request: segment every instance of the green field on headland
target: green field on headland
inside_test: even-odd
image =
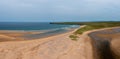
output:
[[[91,30],[105,28],[112,27],[116,27],[120,26],[120,21],[117,22],[116,20],[116,22],[112,21],[108,21],[104,22],[54,22],[50,24],[62,24],[75,25],[82,25],[80,26],[85,25],[87,26],[84,27],[79,29],[74,33],[77,34],[81,34],[86,31]]]

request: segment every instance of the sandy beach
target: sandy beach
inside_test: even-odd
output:
[[[59,30],[32,30],[28,31],[16,30],[0,30],[0,42],[7,41],[16,41],[19,40],[17,41],[28,40],[33,40],[38,39],[45,38],[58,35],[61,34],[69,32],[76,30],[76,28],[72,28],[74,29]]]
[[[105,29],[101,29],[90,31],[88,31],[81,35],[79,35],[79,37],[77,41],[71,40],[72,39],[68,37],[72,34],[73,34],[74,31],[76,31],[76,30],[65,33],[53,36],[52,36],[45,38],[38,39],[34,40],[20,41],[8,41],[0,42],[0,59],[94,59],[96,58],[95,54],[97,53],[94,48],[95,48],[93,43],[94,43],[93,39],[95,38],[91,38],[88,34],[97,31],[97,32],[103,30],[110,30],[113,28],[107,28]],[[110,40],[110,46],[113,52],[115,53],[117,59],[119,57],[119,53],[120,53],[118,48],[120,47],[119,42],[119,34],[115,34],[115,37],[114,35],[111,42]],[[110,34],[109,36],[111,36]]]
[[[120,59],[120,0],[0,0],[0,59]]]
[[[90,58],[88,59],[93,59],[92,56],[92,54],[90,56],[89,53],[92,53],[92,49],[91,43],[89,39],[86,37],[82,38],[84,37],[79,38],[79,40],[78,41],[74,41],[69,38],[69,34],[70,36],[74,31],[70,32],[68,32],[63,34],[52,36],[47,38],[34,40],[22,41],[12,41],[0,42],[0,59],[86,59]],[[84,40],[85,39],[87,40]],[[86,47],[87,46],[89,47]]]

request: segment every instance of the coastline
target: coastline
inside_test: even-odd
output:
[[[52,36],[57,36],[57,35],[65,34],[66,33],[72,32],[78,29],[78,28],[74,28],[74,29],[67,29],[66,31],[60,31],[61,32],[53,33],[51,32],[50,34],[49,31],[48,32],[47,31],[45,32],[44,31],[42,32],[42,31],[14,31],[14,30],[0,30],[0,36],[1,36],[1,38],[0,39],[2,39],[1,42],[5,42],[5,41],[8,41],[9,42],[9,41],[17,41],[18,40],[18,41],[28,41],[28,40],[44,39],[44,38],[52,37]],[[3,39],[6,39],[6,40],[3,40]],[[22,39],[20,40],[20,39]],[[48,34],[49,33],[49,34]],[[27,36],[28,35],[28,36]],[[3,37],[3,38],[2,37]],[[3,40],[3,41],[2,40]]]
[[[92,53],[92,48],[89,38],[85,36],[81,36],[78,41],[74,41],[70,39],[72,38],[69,38],[70,35],[74,33],[77,29],[74,30],[66,33],[65,33],[53,36],[52,36],[45,38],[38,39],[34,40],[30,40],[24,41],[26,40],[20,41],[12,41],[0,42],[0,59],[20,59],[18,58],[23,59],[93,59],[92,56],[92,54],[89,55],[89,53]]]
[[[76,29],[71,29],[64,32],[59,32],[59,33],[52,33],[52,34],[48,34],[43,32],[40,32],[40,31],[28,31],[26,32],[26,31],[14,31],[12,30],[12,31],[11,30],[0,30],[0,37],[4,36],[3,37],[6,37],[8,39],[10,38],[10,40],[6,40],[6,41],[17,41],[18,40],[18,41],[28,41],[28,40],[44,39],[44,38],[54,37],[54,36],[62,35],[62,34],[69,33],[69,32],[74,32],[80,28],[85,27],[85,25],[84,26],[80,26],[79,28],[76,28]],[[110,27],[111,28],[95,29],[95,30],[90,30],[90,31],[87,31],[83,33],[82,35],[88,35],[89,33],[96,32],[96,31],[107,30],[107,29],[112,29],[112,28],[119,28],[119,27]],[[30,36],[30,38],[19,37],[20,36],[25,34],[34,34]],[[3,35],[3,34],[1,34],[2,31],[4,33],[4,32],[8,32],[10,35],[13,35],[13,36],[10,36],[7,34],[7,35]],[[11,34],[11,32],[15,33],[14,32],[17,33],[17,35],[15,34],[15,35]],[[5,42],[4,40],[3,41],[1,41],[2,43],[3,41]],[[38,35],[36,36],[36,34]],[[46,36],[45,34],[47,34]],[[41,37],[40,35],[42,35]],[[19,34],[20,33],[20,34]],[[17,37],[18,36],[18,37]],[[38,37],[37,36],[38,36]],[[36,37],[37,37],[37,38]],[[1,38],[0,38],[1,39]]]
[[[94,49],[93,51],[92,41],[87,35],[83,34],[80,36],[78,41],[74,41],[69,38],[69,35],[73,34],[77,29],[74,30],[66,33],[65,33],[52,36],[44,38],[42,38],[34,40],[29,40],[25,41],[27,40],[19,41],[12,41],[0,42],[0,59],[15,59],[19,58],[24,59],[40,59],[38,58],[45,59],[92,59],[94,58],[93,53]],[[101,30],[103,30],[102,28]]]
[[[69,34],[70,35],[75,31],[71,31],[69,32],[57,35],[44,38],[40,39],[33,40],[29,40],[25,41],[27,40],[19,41],[10,41],[0,42],[0,49],[1,47],[0,52],[0,59],[15,59],[19,58],[26,59],[32,59],[30,58],[35,59],[40,59],[38,58],[47,59],[56,59],[58,58],[53,58],[54,56],[58,56],[59,58],[59,53],[66,53],[62,50],[65,50],[67,52],[70,48],[71,47],[73,46],[73,43],[71,43],[75,41],[73,41],[69,38]],[[49,57],[50,56],[46,57],[44,57],[46,56],[48,55],[53,55]],[[48,51],[52,51],[50,52],[54,51],[53,52],[52,54]],[[44,56],[44,52],[46,55]],[[64,48],[65,47],[67,48]],[[40,56],[37,56],[38,55]]]

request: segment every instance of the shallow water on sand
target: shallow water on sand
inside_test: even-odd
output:
[[[48,36],[54,35],[67,32],[80,27],[78,26],[80,25],[62,25],[58,24],[60,25],[56,24],[51,24],[48,22],[0,22],[0,30],[8,30],[10,33],[10,30],[12,34],[12,30],[14,33],[15,31],[18,32],[41,32],[43,33],[33,34],[27,34],[21,37],[24,37],[26,39],[33,39],[42,38]]]

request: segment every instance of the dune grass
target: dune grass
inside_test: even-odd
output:
[[[81,34],[85,32],[90,30],[99,29],[111,27],[116,27],[120,26],[120,21],[108,21],[104,22],[55,22],[50,24],[60,24],[73,25],[81,25],[79,26],[83,25],[87,25],[84,27],[80,28],[75,32],[74,33],[74,34],[69,36],[71,39],[76,41],[77,39],[77,34]]]
[[[78,36],[74,35],[71,35],[69,36],[72,40],[77,41]]]
[[[97,29],[99,29],[111,27],[116,27],[120,26],[120,22],[93,22],[91,23],[87,23],[83,24],[87,26],[84,27],[79,29],[74,33],[79,34],[81,34],[85,32],[86,31]]]

